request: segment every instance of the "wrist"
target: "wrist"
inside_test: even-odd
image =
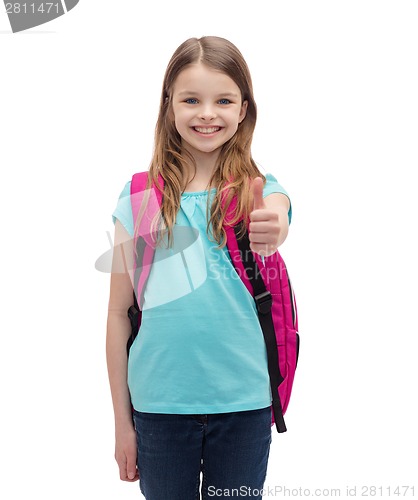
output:
[[[134,424],[132,415],[132,411],[131,410],[128,412],[124,412],[119,414],[115,414],[115,428],[118,429],[124,429],[134,427]]]
[[[133,420],[129,421],[119,421],[115,422],[115,434],[117,435],[121,435],[135,431],[135,428]]]

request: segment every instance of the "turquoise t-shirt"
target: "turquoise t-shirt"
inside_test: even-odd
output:
[[[205,414],[252,410],[271,405],[271,397],[265,344],[254,301],[233,267],[227,248],[217,249],[217,243],[209,240],[206,231],[206,197],[215,195],[215,189],[208,191],[183,193],[174,228],[174,242],[188,230],[193,237],[182,239],[190,243],[188,247],[168,250],[163,246],[157,248],[145,291],[140,330],[130,350],[128,365],[128,385],[133,406],[137,411],[154,413]],[[130,180],[123,189],[112,217],[114,224],[118,218],[129,234],[133,235],[133,220],[130,199]],[[263,197],[275,192],[287,194],[272,174],[267,174]],[[291,208],[288,215],[291,221]]]

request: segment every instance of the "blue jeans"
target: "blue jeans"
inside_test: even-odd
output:
[[[138,450],[137,463],[140,480],[139,485],[141,491],[147,500],[200,500],[199,488],[201,471],[203,478],[201,489],[202,499],[207,500],[212,498],[216,500],[234,497],[260,500],[266,475],[271,439],[271,408],[267,407],[262,409],[229,413],[192,415],[188,414],[165,414],[145,413],[134,410],[133,416],[136,430]]]

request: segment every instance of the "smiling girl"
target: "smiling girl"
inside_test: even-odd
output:
[[[147,282],[140,328],[127,360],[126,344],[130,334],[130,325],[126,312],[132,304],[132,277],[128,272],[111,274],[107,335],[107,361],[115,417],[116,455],[121,481],[139,481],[141,490],[147,500],[194,500],[201,497],[206,499],[211,491],[223,492],[221,498],[233,496],[261,499],[261,490],[265,481],[271,438],[271,396],[265,344],[253,298],[236,274],[225,244],[224,224],[226,209],[220,202],[228,182],[228,200],[237,195],[236,221],[243,216],[247,223],[252,251],[264,256],[272,255],[286,238],[291,215],[290,201],[285,191],[271,174],[263,175],[251,156],[251,143],[257,115],[250,74],[243,56],[231,42],[219,37],[205,37],[186,40],[173,54],[165,73],[155,138],[154,153],[148,173],[148,187],[164,178],[162,210],[165,231],[175,241],[175,227],[191,228],[197,234],[202,250],[202,259],[195,259],[192,264],[205,278],[199,286],[162,301],[166,291],[180,288],[178,266],[158,258],[160,249],[156,248],[156,260],[164,266],[153,266]],[[115,224],[115,248],[122,244],[133,246],[134,229],[129,182],[124,187],[113,215]],[[114,252],[114,269],[118,268],[121,254]]]

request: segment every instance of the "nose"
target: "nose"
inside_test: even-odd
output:
[[[204,121],[210,121],[216,118],[216,112],[211,105],[206,105],[201,107],[198,114],[199,118]]]

